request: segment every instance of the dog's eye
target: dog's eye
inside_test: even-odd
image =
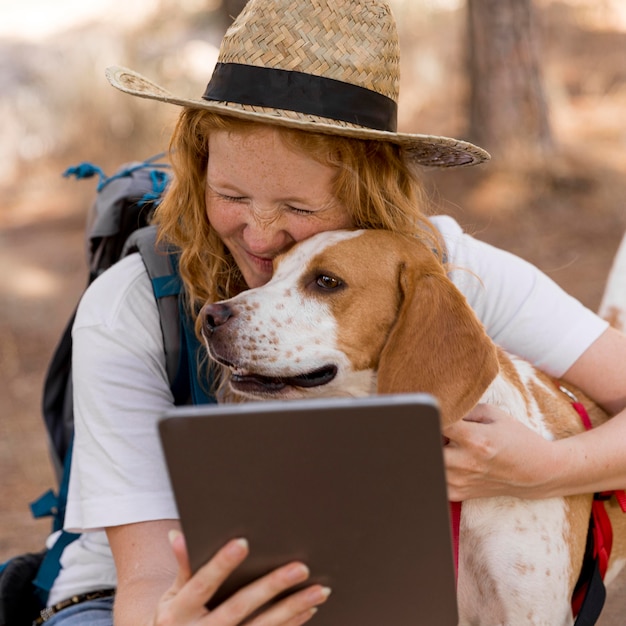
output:
[[[341,286],[342,282],[338,279],[334,277],[327,275],[321,274],[316,279],[316,284],[320,287],[327,290],[332,290],[337,288]]]

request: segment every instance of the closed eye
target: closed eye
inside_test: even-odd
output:
[[[230,202],[242,202],[246,200],[247,199],[243,196],[232,196],[218,193],[217,195],[223,200]]]
[[[297,208],[298,207],[288,206],[289,211],[298,215],[302,215],[304,216],[311,215],[315,213],[315,211]]]

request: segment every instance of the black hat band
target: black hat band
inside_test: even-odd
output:
[[[218,63],[202,98],[211,101],[230,102],[247,105],[287,110],[350,123],[371,129],[396,133],[397,127],[397,104],[392,99],[366,88],[341,81],[300,72],[232,63]]]

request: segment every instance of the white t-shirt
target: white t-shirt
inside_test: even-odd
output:
[[[128,256],[92,283],[82,299],[73,329],[73,362],[75,429],[76,435],[66,516],[66,528],[85,533],[64,551],[61,571],[50,598],[50,604],[75,593],[109,586],[116,576],[103,527],[143,521],[178,518],[158,438],[156,421],[174,403],[167,379],[159,316],[150,281],[139,255]],[[446,242],[451,278],[480,318],[491,338],[502,348],[527,359],[554,377],[562,375],[606,328],[607,324],[563,291],[535,267],[517,257],[467,236],[452,218],[441,216],[432,219]]]

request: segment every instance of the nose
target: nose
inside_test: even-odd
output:
[[[202,318],[202,332],[206,337],[211,336],[216,329],[226,323],[234,314],[232,307],[228,304],[222,303],[213,303],[204,306],[201,312]]]
[[[247,223],[243,233],[243,238],[248,249],[254,254],[263,256],[269,253],[275,255],[278,251],[282,251],[291,244],[293,240],[289,235],[281,221],[280,217],[272,219],[265,219],[255,214],[252,219]]]

